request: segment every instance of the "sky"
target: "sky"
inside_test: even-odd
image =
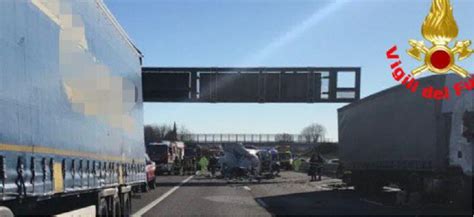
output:
[[[334,67],[345,66],[362,68],[362,98],[398,84],[391,76],[390,61],[386,59],[386,51],[394,45],[398,46],[404,68],[408,71],[417,67],[421,64],[407,55],[405,50],[409,48],[408,39],[422,40],[421,26],[429,11],[431,4],[430,0],[257,0],[105,0],[106,4],[144,55],[144,66],[221,67],[260,66],[271,67],[276,66],[280,67],[295,66]],[[197,104],[175,103],[145,103],[144,124],[171,124],[175,122],[195,133],[299,133],[306,126],[312,123],[322,124],[327,130],[326,138],[336,141],[338,136],[337,129],[337,109],[347,104],[338,103],[316,104]],[[452,0],[454,12],[460,31],[458,40],[474,39],[474,24],[472,16],[474,0]],[[457,63],[472,72],[474,68],[474,58]]]

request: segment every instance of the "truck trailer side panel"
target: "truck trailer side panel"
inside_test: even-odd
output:
[[[469,141],[465,134],[471,133],[472,137],[474,129],[469,129],[472,131],[468,133],[467,125],[474,123],[474,119],[472,115],[469,120],[468,114],[474,114],[474,91],[468,91],[464,90],[461,97],[453,97],[448,100],[444,100],[442,112],[452,114],[449,151],[449,165],[453,167],[460,167],[465,175],[472,177],[472,172],[473,164],[472,160],[474,140]],[[453,87],[461,80],[455,76],[450,76],[446,81],[446,86]],[[474,86],[474,78],[471,78],[469,83]]]
[[[400,85],[366,98],[360,101],[339,109],[339,141],[341,148],[341,158],[345,167],[351,170],[405,170],[405,169],[422,171],[443,170],[447,165],[447,159],[449,139],[449,124],[445,124],[450,120],[449,115],[443,115],[441,111],[443,104],[439,101],[422,99],[421,92],[413,93]],[[440,89],[444,84],[445,76],[433,76],[420,80],[420,87],[432,86]]]
[[[1,0],[0,5],[0,110],[0,200],[9,200],[25,196],[43,196],[66,193],[72,193],[118,185],[145,182],[145,162],[144,157],[141,79],[141,56],[100,0],[80,1],[60,0],[33,0],[29,1]]]

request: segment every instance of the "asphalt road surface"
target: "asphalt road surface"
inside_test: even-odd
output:
[[[396,196],[399,191],[388,187],[383,193],[373,196],[364,196],[357,193],[351,188],[346,188],[340,180],[324,177],[322,181],[316,182],[309,182],[309,178],[305,174],[292,172],[283,172],[279,178],[264,180],[260,183],[243,180],[231,180],[215,179],[197,176],[161,176],[157,178],[158,187],[146,193],[134,195],[132,203],[133,208],[132,213],[144,216],[187,216],[191,215],[210,216],[262,216],[285,215],[347,215],[364,214],[381,215],[385,214],[408,215],[430,214],[443,215],[465,214],[472,215],[472,210],[464,210],[449,204],[435,204],[395,205]]]
[[[255,201],[250,191],[246,190],[245,184],[229,184],[223,180],[200,177],[194,177],[188,182],[183,184],[169,196],[145,212],[142,216],[187,216],[191,215],[212,216],[232,215],[235,216],[271,216],[268,212]],[[140,209],[170,190],[175,186],[180,185],[182,181],[189,177],[185,176],[181,177],[173,176],[162,176],[158,178],[158,188],[145,194],[139,194],[140,198],[132,201],[133,213],[140,211]]]

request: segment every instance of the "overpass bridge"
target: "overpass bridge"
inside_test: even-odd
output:
[[[312,141],[308,138],[299,134],[188,134],[182,135],[180,139],[187,143],[200,144],[212,144],[235,143],[239,143],[259,145],[289,144],[300,144],[313,145],[321,143],[330,142],[334,142],[329,139],[322,138],[317,141],[319,142]]]
[[[297,134],[283,134],[286,136],[282,139],[282,134],[188,134],[186,135],[181,135],[180,139],[184,141],[187,145],[195,146],[196,145],[207,147],[217,147],[223,144],[230,144],[241,143],[245,145],[250,145],[258,147],[275,147],[281,145],[288,145],[290,149],[293,153],[306,153],[307,151],[320,146],[321,145],[333,145],[338,142],[336,142],[329,139],[319,139],[318,142],[308,141],[304,136]],[[333,148],[337,146],[332,146]]]

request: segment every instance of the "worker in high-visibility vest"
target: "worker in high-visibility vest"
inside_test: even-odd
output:
[[[200,166],[200,174],[203,175],[207,174],[207,170],[209,163],[208,159],[205,156],[201,157],[201,158],[198,163]]]
[[[293,161],[293,165],[294,171],[299,171],[300,169],[301,163],[302,165],[301,159],[297,159]]]

